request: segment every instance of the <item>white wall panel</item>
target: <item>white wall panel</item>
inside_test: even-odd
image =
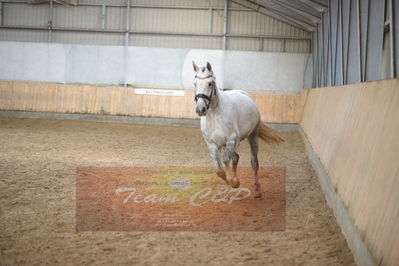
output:
[[[283,91],[299,93],[303,87],[304,75],[308,54],[273,53],[238,51],[229,51],[198,49],[173,49],[142,47],[129,47],[127,51],[121,46],[110,46],[16,42],[0,42],[0,79],[9,79],[47,81],[73,83],[93,83],[120,84],[125,82],[136,85],[176,87],[181,88],[192,88],[194,75],[192,64],[193,59],[200,66],[205,65],[207,61],[211,62],[215,73],[218,86],[233,89]]]

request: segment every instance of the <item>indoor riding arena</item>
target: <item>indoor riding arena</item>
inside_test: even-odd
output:
[[[399,265],[399,46],[399,2],[394,0],[32,0],[0,0],[0,265]],[[259,111],[244,113],[254,101]],[[252,120],[254,125],[247,133],[242,133]]]

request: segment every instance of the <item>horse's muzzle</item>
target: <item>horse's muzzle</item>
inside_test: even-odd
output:
[[[207,111],[206,107],[202,105],[198,106],[196,108],[196,113],[200,116],[204,116],[206,115],[206,111]]]

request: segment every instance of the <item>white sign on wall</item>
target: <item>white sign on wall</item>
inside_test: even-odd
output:
[[[155,95],[174,96],[184,96],[186,91],[182,90],[162,89],[157,89],[141,88],[136,88],[135,90],[135,94],[150,95]]]

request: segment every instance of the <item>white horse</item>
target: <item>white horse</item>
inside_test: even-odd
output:
[[[234,188],[238,188],[240,183],[236,175],[236,171],[239,159],[236,150],[243,139],[248,138],[251,151],[251,163],[254,173],[254,185],[255,197],[262,197],[258,175],[258,137],[267,142],[271,143],[275,143],[284,141],[277,132],[268,127],[261,122],[258,109],[252,98],[245,92],[240,90],[222,91],[217,88],[211,65],[208,61],[207,66],[200,68],[193,61],[193,68],[196,73],[194,82],[195,90],[196,112],[201,118],[201,130],[205,141],[208,147],[210,155],[218,169],[216,174]],[[224,149],[222,160],[226,168],[226,173],[223,169],[220,158],[223,147]],[[232,159],[232,167],[229,166]]]

